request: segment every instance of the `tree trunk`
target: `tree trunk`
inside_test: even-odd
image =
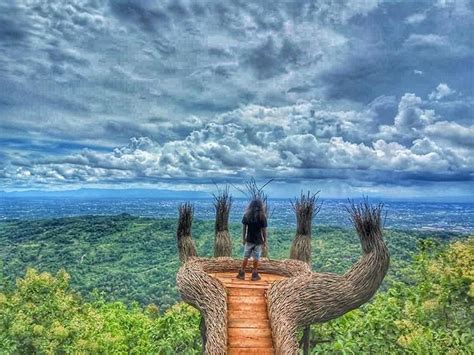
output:
[[[309,355],[310,341],[310,334],[311,336],[310,330],[310,326],[308,326],[304,329],[303,338],[303,354],[305,355]]]
[[[202,340],[202,349],[205,349],[206,347],[207,338],[206,333],[206,328],[205,321],[203,315],[201,315],[200,326],[200,332]]]

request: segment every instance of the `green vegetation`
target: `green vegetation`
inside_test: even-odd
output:
[[[83,354],[142,354],[199,353],[200,346],[199,327],[199,312],[184,304],[176,304],[161,316],[156,306],[151,305],[143,309],[136,303],[127,308],[122,302],[105,303],[102,299],[87,304],[69,288],[69,274],[60,270],[55,277],[48,273],[40,273],[30,268],[23,279],[18,279],[14,290],[5,294],[0,293],[0,353],[30,354],[34,353],[45,354],[62,354],[66,353]]]
[[[175,233],[177,221],[172,219],[139,218],[124,214],[117,216],[94,216],[26,221],[12,221],[0,223],[0,281],[3,273],[4,287],[12,287],[16,278],[24,276],[27,266],[54,274],[64,268],[71,276],[71,286],[88,300],[94,289],[107,301],[121,301],[129,305],[134,301],[144,306],[154,303],[164,310],[175,304],[180,299],[175,287],[175,278],[179,265]],[[332,227],[316,227],[313,231],[313,270],[343,273],[360,255],[360,246],[355,231]],[[387,231],[385,235],[392,255],[391,276],[396,276],[411,258],[418,240],[426,238],[426,234],[414,232]],[[192,233],[200,256],[213,256],[214,221],[194,221]],[[288,257],[295,230],[270,229],[270,258],[283,259]],[[231,224],[230,231],[233,241],[233,256],[240,256],[242,251],[240,224]],[[433,236],[440,244],[459,236],[441,235]]]
[[[436,248],[430,240],[420,244],[420,250],[410,267],[402,271],[404,281],[393,281],[386,292],[379,292],[370,303],[331,322],[318,326],[313,326],[313,340],[321,342],[314,347],[314,352],[330,354],[342,352],[346,354],[377,353],[381,352],[395,354],[474,354],[474,236],[464,242],[455,242],[445,249]]]
[[[175,276],[179,265],[175,236],[176,220],[143,218],[121,215],[113,217],[83,217],[30,221],[11,221],[0,223],[0,354],[27,353],[163,353],[196,353],[200,352],[199,313],[180,302],[175,287]],[[474,240],[458,235],[440,234],[436,235],[414,232],[386,231],[385,235],[392,257],[390,271],[383,288],[371,303],[329,323],[312,327],[313,353],[381,353],[394,353],[473,354]],[[343,273],[360,255],[360,248],[355,231],[331,227],[318,227],[313,230],[313,269]],[[194,221],[193,234],[200,255],[213,255],[213,221]],[[294,230],[270,230],[270,257],[277,259],[287,258]],[[236,256],[240,254],[240,226],[233,224],[230,228]]]

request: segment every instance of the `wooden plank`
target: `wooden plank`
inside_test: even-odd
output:
[[[259,274],[262,279],[263,280],[267,280],[272,281],[285,279],[287,277],[273,274],[261,273]],[[237,279],[237,273],[214,273],[209,275],[221,279]],[[246,279],[250,280],[251,276],[251,272],[247,272],[245,275]]]
[[[236,310],[228,311],[228,318],[229,320],[238,319],[251,319],[268,320],[268,315],[266,310],[265,308],[265,312],[261,311],[256,312],[242,311]]]
[[[244,295],[246,296],[228,296],[227,301],[230,305],[230,303],[244,304],[242,303],[249,304],[261,304],[266,305],[266,300],[264,296],[263,295],[255,296],[250,296]]]
[[[253,349],[232,347],[233,348],[228,348],[228,354],[231,355],[271,355],[275,354],[274,349],[272,348],[257,348]]]
[[[260,312],[264,313],[267,312],[267,307],[265,303],[254,304],[240,303],[229,303],[227,308],[228,308],[229,313],[231,311],[237,311],[256,312]]]
[[[233,272],[229,272],[210,272],[209,275],[211,275],[215,277],[236,277],[237,275],[237,271]],[[271,277],[286,278],[286,276],[279,275],[275,274],[271,274],[267,272],[259,272],[259,275],[262,277]],[[253,272],[247,271],[246,270],[245,274],[250,276],[252,273]]]
[[[228,322],[228,328],[270,328],[270,324],[268,319],[250,319],[246,318],[248,319],[229,319]]]
[[[259,289],[257,288],[264,289],[268,289],[270,285],[266,284],[243,284],[234,283],[231,283],[224,285],[228,288],[232,288],[251,289]]]
[[[229,328],[228,331],[228,336],[231,337],[237,337],[254,338],[261,339],[266,338],[270,338],[271,340],[271,330],[268,328],[264,328],[260,329],[256,328]]]
[[[230,283],[234,284],[245,285],[269,285],[269,282],[264,280],[255,281],[247,280],[231,279]]]
[[[227,293],[228,323],[228,354],[248,354],[265,355],[274,354],[272,335],[270,325],[268,318],[266,298],[266,291],[273,282],[287,278],[279,275],[261,273],[262,280],[256,281],[250,281],[250,273],[246,273],[246,280],[241,280],[236,278],[236,273],[232,272],[225,273],[211,273],[210,275],[220,280],[226,288]]]
[[[238,336],[228,336],[228,347],[255,348],[269,348],[273,347],[272,339],[269,337],[258,337]]]
[[[266,289],[264,288],[229,288],[231,287],[227,288],[227,293],[228,297],[235,297],[233,296],[242,297],[254,297],[256,296],[265,297]]]
[[[213,277],[222,278],[236,278],[237,274],[237,272],[233,273],[228,272],[230,273],[225,272],[225,273],[220,272],[218,273],[213,273],[212,275]]]
[[[262,278],[260,280],[256,281],[251,280],[251,278],[249,277],[247,277],[243,280],[236,278],[219,278],[221,277],[217,278],[217,279],[224,283],[256,283],[254,284],[263,283],[272,283],[281,280],[278,280]]]

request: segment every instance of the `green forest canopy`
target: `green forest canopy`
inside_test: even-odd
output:
[[[71,285],[86,298],[95,290],[111,301],[119,300],[128,304],[135,301],[144,306],[153,303],[165,310],[180,300],[175,285],[175,278],[179,265],[175,233],[177,220],[171,219],[158,219],[134,217],[125,214],[116,216],[93,216],[25,221],[12,221],[0,223],[0,268],[0,279],[3,275],[4,283],[12,285],[15,278],[23,276],[27,267],[34,267],[39,270],[54,273],[63,268],[71,275]],[[313,270],[343,273],[360,257],[360,246],[355,230],[315,225],[313,232]],[[392,258],[388,279],[396,277],[400,270],[411,258],[418,242],[429,236],[441,244],[464,236],[454,234],[440,233],[436,235],[410,231],[386,230],[385,236]],[[200,256],[213,256],[214,221],[198,221],[193,222],[193,236]],[[270,257],[274,259],[287,259],[295,230],[269,228]],[[231,224],[230,230],[234,245],[233,252],[237,258],[242,254],[240,224]]]

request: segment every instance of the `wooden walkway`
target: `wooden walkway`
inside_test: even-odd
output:
[[[246,272],[246,280],[240,280],[236,278],[236,273],[215,273],[210,275],[222,280],[227,290],[228,326],[228,354],[232,355],[237,354],[257,354],[261,355],[274,354],[273,342],[267,309],[266,291],[272,282],[286,278],[278,275],[260,273],[262,280],[256,281],[250,281],[251,274]]]

